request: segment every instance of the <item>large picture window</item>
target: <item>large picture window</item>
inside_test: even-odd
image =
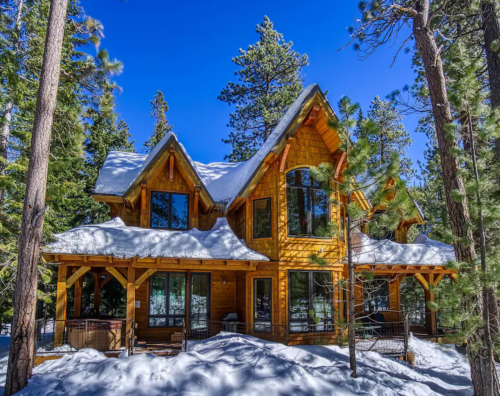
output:
[[[389,284],[387,276],[377,276],[372,279],[368,279],[363,281],[363,287],[364,303],[365,311],[370,312],[383,311],[387,311],[390,309],[389,302]]]
[[[149,327],[182,327],[182,319],[184,319],[186,314],[186,274],[174,272],[157,272],[151,276],[150,281],[149,318]]]
[[[330,205],[329,198],[321,188],[321,183],[313,179],[308,168],[300,168],[288,172],[286,177],[287,185],[287,206],[288,228],[288,235],[292,236],[307,237],[330,237],[328,226],[330,215]]]
[[[254,239],[261,238],[270,238],[272,234],[271,221],[271,198],[266,198],[262,199],[257,199],[253,201],[253,235]]]
[[[313,331],[333,331],[333,308],[332,273],[328,271],[289,271],[289,319],[291,332],[303,333]]]
[[[151,228],[158,228],[178,230],[187,230],[189,222],[189,194],[182,194],[157,191],[153,191],[151,197]]]

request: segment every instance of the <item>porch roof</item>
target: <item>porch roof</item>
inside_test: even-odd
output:
[[[128,258],[137,257],[220,260],[269,261],[267,257],[250,249],[240,240],[236,237],[228,223],[226,218],[218,218],[211,231],[201,231],[195,228],[188,231],[173,231],[126,226],[119,217],[101,224],[80,226],[60,234],[55,235],[55,241],[42,249],[45,254],[92,255],[112,256],[118,258]]]
[[[365,234],[360,233],[353,236],[353,251],[354,249],[353,261],[357,264],[385,264],[394,265],[398,264],[402,265],[431,266],[444,266],[451,261],[455,261],[454,249],[452,246],[433,240],[422,234],[418,235],[412,244],[402,244],[386,240],[375,240],[370,238]]]

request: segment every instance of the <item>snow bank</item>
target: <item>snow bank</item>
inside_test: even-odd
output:
[[[126,226],[120,218],[116,218],[105,223],[78,227],[55,236],[55,241],[44,248],[44,251],[56,254],[76,254],[111,255],[118,258],[145,257],[239,260],[268,261],[267,257],[248,248],[235,235],[229,225],[226,218],[218,218],[211,231],[200,231],[195,228],[188,231],[170,231]]]
[[[455,261],[454,249],[452,246],[430,239],[424,235],[419,235],[412,244],[401,244],[387,240],[377,240],[371,239],[365,234],[359,233],[353,235],[353,244],[354,252],[353,259],[355,263],[362,264],[404,264],[427,265],[445,265],[450,261]]]
[[[334,346],[311,346],[287,347],[281,344],[266,342],[253,337],[230,333],[222,333],[215,337],[192,345],[189,351],[176,357],[164,358],[146,354],[132,356],[120,359],[108,358],[95,350],[85,349],[57,360],[48,361],[36,368],[28,386],[19,395],[39,396],[80,395],[92,396],[131,395],[137,396],[170,395],[270,395],[382,395],[386,396],[473,395],[466,358],[453,350],[427,341],[412,340],[411,345],[415,346],[418,367],[414,368],[399,360],[385,357],[373,352],[358,353],[358,379],[350,378],[347,349]]]

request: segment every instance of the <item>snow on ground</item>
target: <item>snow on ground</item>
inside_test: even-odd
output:
[[[0,337],[0,396],[3,396],[3,391],[4,385],[6,378],[8,358],[10,342],[10,335],[5,335],[1,334]]]
[[[27,388],[20,392],[20,396],[97,395],[101,396],[122,395],[146,396],[167,395],[258,395],[262,396],[283,395],[410,395],[414,396],[443,395],[472,395],[472,391],[467,359],[451,347],[441,346],[428,341],[412,339],[410,344],[416,355],[416,368],[402,361],[382,356],[374,352],[358,352],[358,379],[350,378],[348,349],[335,346],[305,346],[287,347],[281,344],[268,342],[249,336],[231,333],[221,333],[217,336],[204,341],[190,343],[188,352],[168,358],[144,354],[119,359],[108,358],[93,349],[85,349],[57,360],[48,361],[36,368]]]
[[[126,226],[122,220],[118,217],[100,224],[81,226],[62,233],[55,235],[55,241],[44,248],[44,252],[74,254],[89,254],[112,255],[119,258],[144,257],[161,257],[207,259],[270,261],[267,257],[250,249],[234,234],[225,217],[218,218],[211,231],[201,231],[195,228],[187,231],[170,231],[158,229],[150,229]]]

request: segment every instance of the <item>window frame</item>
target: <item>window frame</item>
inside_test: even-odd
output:
[[[185,319],[187,314],[187,306],[188,302],[187,295],[188,290],[187,277],[187,272],[163,271],[158,271],[150,276],[148,284],[148,312],[147,310],[148,317],[147,322],[148,328],[177,328],[183,326],[175,326],[175,319]],[[184,291],[185,292],[184,313],[183,315],[169,315],[170,307],[170,274],[183,274],[185,282]],[[166,274],[165,281],[165,292],[166,315],[150,315],[151,298],[151,294],[153,290],[151,278],[159,274]],[[150,324],[150,318],[165,318],[165,326],[156,326]],[[174,326],[169,326],[169,321],[170,317],[174,319]]]
[[[207,308],[207,324],[206,329],[210,328],[209,327],[209,323],[211,319],[211,304],[212,300],[211,296],[212,288],[211,282],[212,282],[212,272],[190,272],[189,283],[189,316],[188,314],[189,322],[189,328],[191,329],[193,319],[192,304],[192,300],[193,292],[192,294],[193,283],[192,278],[193,280],[193,275],[196,276],[202,275],[206,277],[208,281],[207,282],[207,297],[208,301]],[[200,328],[196,330],[201,330]]]
[[[309,325],[314,324],[313,318],[309,317],[309,313],[313,308],[313,284],[314,280],[313,273],[329,273],[333,283],[333,272],[326,270],[288,270],[288,297],[287,301],[288,307],[288,328],[291,333],[297,334],[306,333],[311,331]],[[291,304],[291,279],[292,273],[300,273],[298,272],[308,273],[308,304],[307,319],[292,319]],[[335,306],[334,299],[334,291],[331,291],[332,311],[332,318],[324,318],[324,326],[328,328],[322,331],[314,330],[312,332],[335,332],[334,317]],[[308,326],[308,331],[292,331],[292,324],[301,324],[301,323]]]
[[[149,225],[151,229],[169,230],[176,231],[185,231],[190,229],[190,218],[191,210],[190,206],[191,200],[190,193],[184,192],[180,192],[168,190],[150,190],[149,206],[150,204],[149,210],[150,214],[149,219]],[[153,215],[153,197],[155,193],[167,194],[171,195],[170,196],[168,211],[168,222],[169,227],[154,227],[152,219]],[[182,195],[187,196],[188,200],[187,226],[186,228],[171,228],[172,222],[172,195]]]
[[[264,197],[260,198],[257,198],[252,200],[252,222],[253,222],[252,226],[253,230],[252,231],[252,235],[253,239],[260,239],[258,240],[267,239],[271,239],[272,237],[273,232],[272,209],[272,197]],[[258,201],[262,201],[264,200],[268,200],[269,202],[269,223],[270,235],[268,236],[256,236],[256,216],[255,203]]]
[[[273,327],[273,282],[271,277],[258,277],[253,279],[253,316],[254,332],[259,333],[268,333],[272,332]],[[257,290],[256,285],[257,281],[262,281],[262,280],[270,282],[270,298],[269,302],[270,308],[270,312],[271,316],[269,320],[258,320],[256,317],[256,301],[257,303],[256,296]],[[256,324],[266,323],[270,321],[270,325],[263,325],[270,328],[269,329],[261,330],[257,330]]]
[[[299,238],[318,239],[327,240],[332,238],[327,236],[326,237],[318,236],[312,234],[313,230],[312,196],[311,190],[319,190],[325,192],[319,187],[309,186],[302,184],[297,184],[289,185],[287,181],[287,177],[288,173],[300,170],[306,170],[310,172],[310,167],[300,167],[288,170],[285,175],[285,186],[287,226],[287,237],[294,238]],[[288,192],[288,188],[306,189],[306,195],[305,199],[307,207],[306,209],[307,229],[308,235],[295,235],[290,233],[289,208]],[[331,222],[331,203],[329,202],[327,210],[327,217],[328,221],[327,224]],[[311,175],[311,180],[315,181],[314,180]]]

